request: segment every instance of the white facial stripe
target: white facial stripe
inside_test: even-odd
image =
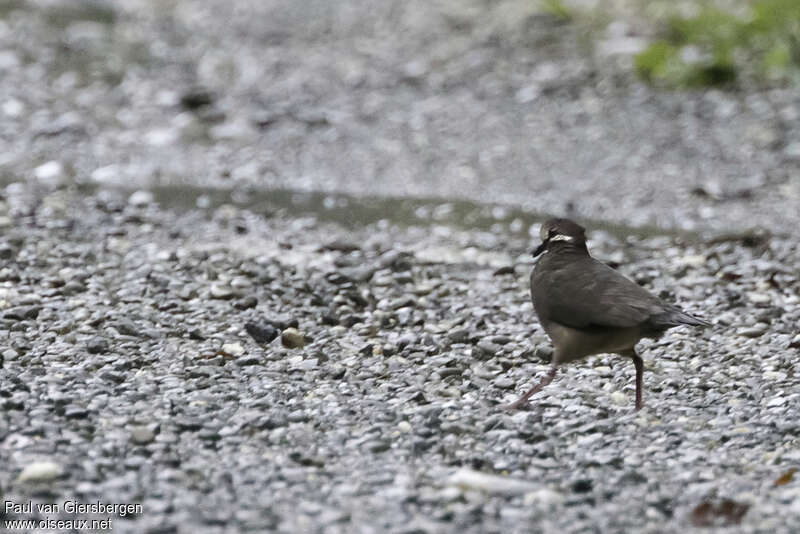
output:
[[[548,241],[564,241],[571,242],[575,239],[571,236],[560,234],[558,234],[548,239],[550,240]]]

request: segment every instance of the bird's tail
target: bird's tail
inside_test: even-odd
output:
[[[652,324],[668,328],[683,325],[708,327],[712,326],[709,322],[691,315],[676,307],[671,307],[661,313],[653,315],[649,320]]]

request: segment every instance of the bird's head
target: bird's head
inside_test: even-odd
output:
[[[567,246],[571,248],[576,247],[585,250],[586,246],[585,228],[568,219],[562,218],[555,218],[547,221],[541,226],[540,235],[542,242],[532,253],[534,257],[548,251],[557,246]]]

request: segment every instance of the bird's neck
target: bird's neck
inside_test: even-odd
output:
[[[554,252],[560,254],[575,254],[588,256],[589,254],[588,249],[585,242],[576,242],[560,241],[551,243],[548,252]]]

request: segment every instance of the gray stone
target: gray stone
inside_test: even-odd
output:
[[[86,347],[87,351],[91,354],[96,354],[107,353],[109,349],[108,341],[102,338],[98,337],[94,337],[88,341]]]
[[[502,347],[488,340],[480,340],[476,346],[476,350],[472,352],[482,359],[487,359],[492,357],[502,351]]]
[[[451,331],[448,335],[448,337],[452,343],[467,343],[470,338],[470,333],[468,329],[464,328]]]
[[[497,378],[493,381],[495,386],[501,389],[513,389],[516,384],[514,380],[506,376],[501,376]]]
[[[152,429],[146,426],[135,426],[130,429],[131,440],[134,444],[139,445],[146,445],[152,442],[155,438],[155,434]]]
[[[769,326],[764,323],[758,323],[752,326],[737,329],[737,334],[741,336],[753,338],[760,337],[768,331]]]

